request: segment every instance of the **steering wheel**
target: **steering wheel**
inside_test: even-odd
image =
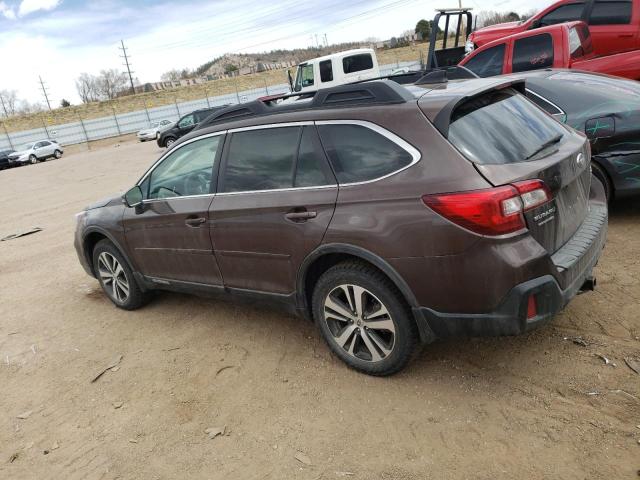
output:
[[[183,190],[185,193],[185,195],[197,195],[208,194],[210,189],[210,179],[207,175],[202,172],[195,172],[190,174],[184,179],[183,186]]]

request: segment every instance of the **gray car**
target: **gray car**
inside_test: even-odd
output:
[[[138,140],[142,142],[150,140],[156,140],[160,134],[169,128],[175,123],[170,120],[165,119],[157,122],[152,122],[145,128],[139,131],[137,135]]]
[[[64,152],[63,148],[54,140],[43,140],[27,144],[20,150],[9,155],[9,159],[10,163],[16,165],[30,163],[34,164],[40,161],[44,161],[50,158],[60,158]]]

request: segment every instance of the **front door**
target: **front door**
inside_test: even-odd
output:
[[[123,220],[127,242],[135,263],[142,274],[159,283],[166,281],[177,281],[211,285],[222,285],[222,279],[213,251],[209,230],[209,208],[213,199],[212,190],[213,169],[222,149],[224,135],[214,135],[188,142],[180,146],[155,165],[139,184],[143,191],[144,201],[141,207],[128,209]]]
[[[274,126],[231,133],[222,163],[217,195],[213,201],[211,213],[212,237],[226,287],[282,294],[294,292],[297,270],[303,259],[320,244],[332,217],[338,192],[337,185],[323,152],[313,124],[280,127]]]

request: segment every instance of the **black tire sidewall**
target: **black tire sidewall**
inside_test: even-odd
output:
[[[603,167],[592,161],[592,172],[595,177],[602,183],[605,190],[606,197],[608,202],[612,201],[612,187],[609,180],[607,175]]]
[[[417,336],[417,328],[404,302],[389,280],[385,277],[371,269],[361,268],[357,265],[352,266],[334,267],[323,274],[318,281],[315,287],[312,301],[313,317],[324,339],[332,351],[350,367],[367,374],[383,376],[395,373],[404,367],[410,359],[415,349]],[[334,342],[333,336],[324,318],[324,302],[326,297],[333,289],[342,284],[352,284],[360,286],[368,290],[384,304],[390,313],[396,329],[394,349],[388,357],[381,361],[374,363],[358,359],[350,355]]]

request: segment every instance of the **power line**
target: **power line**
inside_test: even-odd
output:
[[[124,44],[123,40],[121,40],[121,47],[118,48],[123,51],[123,55],[121,55],[121,58],[124,58],[125,62],[123,65],[125,65],[127,69],[128,74],[130,81],[132,94],[135,94],[135,89],[132,74],[133,73],[130,68],[129,57],[127,54],[127,49]]]
[[[39,78],[39,82],[46,102],[49,110],[51,111],[52,110],[48,96],[48,90],[46,86],[45,87],[45,83],[42,79],[40,75]]]

